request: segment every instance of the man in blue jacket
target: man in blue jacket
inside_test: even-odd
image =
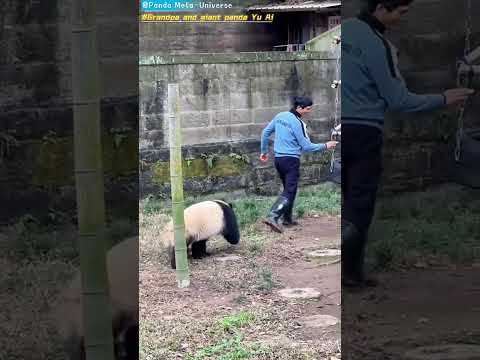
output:
[[[280,233],[283,231],[278,221],[283,214],[283,224],[286,226],[296,225],[292,218],[293,207],[297,191],[300,172],[300,159],[302,152],[319,152],[336,147],[337,141],[331,141],[324,144],[316,144],[311,142],[306,129],[306,124],[301,120],[304,116],[311,112],[313,103],[311,99],[307,97],[295,97],[293,108],[289,111],[278,113],[262,132],[261,143],[261,153],[260,160],[265,163],[268,159],[268,140],[271,134],[275,132],[274,148],[275,156],[275,166],[283,184],[283,192],[273,205],[265,221],[263,221],[275,231]]]
[[[398,53],[394,46],[384,37],[384,30],[397,24],[403,15],[407,13],[413,0],[367,0],[367,7],[357,18],[344,21],[342,25],[342,183],[343,204],[342,209],[342,285],[354,287],[376,284],[375,280],[366,278],[364,272],[364,254],[368,231],[374,212],[377,190],[382,169],[382,154],[384,115],[387,110],[406,112],[426,111],[465,101],[474,91],[470,89],[449,89],[442,94],[420,95],[409,92],[397,67]]]

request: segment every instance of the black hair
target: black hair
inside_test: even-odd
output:
[[[293,108],[296,109],[297,107],[301,107],[302,109],[313,105],[313,102],[311,98],[309,97],[297,96],[299,97],[294,97],[294,99]]]
[[[373,13],[377,7],[377,6],[381,4],[382,5],[390,12],[401,6],[407,6],[411,4],[414,0],[366,0],[367,2],[367,8],[368,12]]]

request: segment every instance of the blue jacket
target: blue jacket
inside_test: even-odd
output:
[[[275,157],[293,156],[294,157],[300,158],[302,152],[313,152],[326,150],[326,144],[315,144],[311,142],[308,136],[305,125],[296,112],[293,109],[292,111],[278,113],[262,132],[261,143],[261,153],[263,154],[268,153],[268,140],[271,134],[275,131],[274,149]]]
[[[386,110],[406,112],[424,111],[442,107],[447,103],[444,95],[419,95],[412,93],[408,90],[398,69],[398,51],[383,35],[385,28],[381,22],[370,14],[362,14],[357,18],[349,19],[342,23],[342,78],[346,81],[342,81],[342,124],[360,124],[374,126],[382,129]]]

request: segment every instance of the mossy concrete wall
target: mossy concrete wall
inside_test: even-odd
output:
[[[219,143],[205,144],[183,147],[183,161],[184,187],[187,194],[193,195],[223,192],[240,192],[246,194],[276,195],[282,186],[272,165],[273,159],[266,164],[260,163],[258,159],[259,153],[259,141],[250,140],[233,143]],[[170,193],[169,162],[169,149],[162,149],[157,151],[146,151],[142,153],[140,169],[141,198],[152,194],[169,198]],[[308,154],[303,156],[301,167],[301,185],[311,185],[325,181],[328,175],[329,156],[326,152],[322,154]]]
[[[440,93],[449,88],[456,86],[456,61],[463,53],[465,31],[466,1],[429,0],[413,2],[409,13],[402,21],[400,25],[386,34],[400,50],[400,69],[411,91],[418,93]],[[382,191],[389,193],[393,191],[418,190],[431,185],[451,181],[454,174],[451,167],[457,122],[457,109],[456,107],[431,112],[404,114],[389,114],[386,121],[385,136],[384,164],[385,168],[383,180]],[[467,114],[465,127],[480,127],[480,97],[475,96]],[[360,8],[360,0],[343,0],[342,5],[343,22],[349,17],[355,16]],[[472,22],[472,46],[480,46],[480,22]],[[472,0],[472,18],[476,19],[480,14],[480,3]]]
[[[169,83],[178,83],[180,87],[180,115],[182,122],[182,135],[189,164],[185,163],[186,189],[196,192],[209,192],[223,188],[232,190],[239,189],[258,192],[275,192],[278,188],[278,180],[272,188],[276,175],[271,163],[267,166],[260,166],[256,160],[259,156],[261,131],[278,112],[290,110],[294,95],[308,95],[314,99],[314,110],[306,121],[312,141],[321,142],[328,140],[333,123],[335,93],[330,87],[335,75],[335,59],[331,54],[320,52],[262,52],[254,53],[173,55],[144,57],[140,59],[140,157],[143,164],[141,178],[142,196],[152,193],[166,192],[168,188],[168,152],[167,89]],[[309,183],[319,183],[323,177],[322,173],[325,160],[323,155],[313,154],[304,157],[304,182]],[[207,159],[217,152],[216,147],[220,153],[212,166],[208,166]],[[250,160],[249,164],[237,160],[231,153]]]
[[[0,206],[0,222],[25,213],[45,215],[57,200],[75,209],[75,192],[73,186],[73,125],[70,46],[71,32],[70,10],[71,2],[54,0],[47,2],[28,0],[7,0],[2,2],[2,11],[0,19],[0,189],[0,203],[8,206]],[[117,183],[132,186],[137,183],[138,151],[137,139],[138,129],[138,71],[133,71],[138,63],[138,20],[130,15],[137,10],[137,2],[126,3],[119,7],[116,1],[109,0],[99,2],[97,15],[102,91],[102,127],[104,142],[104,158],[107,192],[118,191]],[[115,195],[120,199],[130,196],[126,190]],[[7,138],[11,140],[8,153],[1,150],[6,148]],[[115,88],[110,84],[115,80]]]

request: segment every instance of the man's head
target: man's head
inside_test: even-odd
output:
[[[368,5],[367,10],[388,28],[398,24],[402,17],[404,15],[408,12],[410,4],[414,1],[412,0],[367,0]]]
[[[312,99],[308,97],[295,97],[294,100],[293,108],[302,116],[311,112],[313,103]]]

